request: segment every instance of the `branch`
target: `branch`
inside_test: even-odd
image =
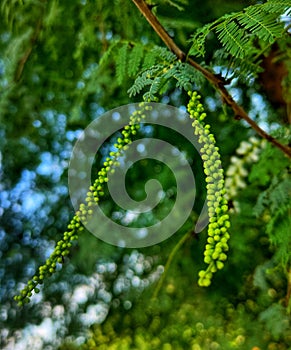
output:
[[[14,82],[17,83],[21,78],[23,71],[28,60],[32,52],[33,48],[33,47],[36,43],[38,39],[40,32],[42,28],[42,18],[38,20],[34,31],[30,39],[30,44],[29,46],[23,55],[20,59],[17,66],[14,77]]]
[[[155,299],[156,299],[161,288],[163,284],[168,270],[170,266],[172,261],[176,254],[180,249],[185,242],[190,238],[193,233],[192,231],[188,231],[178,242],[174,247],[169,256],[165,265],[163,274],[162,275],[154,291],[152,298]]]
[[[186,62],[192,66],[197,70],[202,73],[207,80],[218,90],[221,96],[223,103],[227,104],[233,111],[236,119],[242,119],[246,121],[260,136],[264,138],[282,151],[291,158],[291,148],[281,143],[258,126],[248,115],[244,109],[235,102],[225,87],[225,83],[223,79],[215,75],[200,65],[195,61],[187,56],[185,52],[180,49],[169,35],[153,13],[152,13],[150,8],[144,0],[132,0],[142,14],[169,49],[182,61]]]

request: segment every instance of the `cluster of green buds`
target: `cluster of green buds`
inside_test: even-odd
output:
[[[129,124],[125,126],[121,132],[121,136],[117,138],[116,142],[114,145],[115,150],[110,152],[104,163],[102,169],[98,172],[98,176],[94,182],[89,188],[85,202],[81,204],[79,209],[76,213],[83,223],[86,223],[88,218],[92,215],[93,211],[92,207],[95,205],[98,205],[99,200],[104,194],[104,184],[108,182],[108,175],[115,172],[115,168],[119,165],[118,159],[124,151],[128,149],[128,145],[132,142],[132,138],[137,132],[140,127],[140,123],[145,117],[144,111],[150,109],[151,107],[145,105],[145,102],[141,102],[138,106],[139,108],[133,112],[130,118]]]
[[[224,180],[223,170],[221,164],[219,151],[214,136],[210,131],[210,125],[204,123],[206,115],[204,108],[201,102],[201,96],[196,92],[189,92],[190,100],[187,107],[188,112],[193,120],[192,125],[194,129],[194,134],[197,136],[199,145],[201,146],[200,151],[206,178],[207,200],[209,220],[207,242],[204,253],[204,262],[208,265],[207,269],[199,272],[199,276],[198,285],[206,287],[210,285],[213,274],[224,267],[224,263],[227,258],[228,242],[230,236],[228,232],[230,225]]]
[[[58,265],[64,263],[64,257],[69,254],[69,250],[72,245],[73,241],[78,239],[78,234],[84,229],[80,222],[80,218],[76,215],[75,215],[68,226],[66,232],[64,232],[63,237],[56,245],[55,249],[50,256],[46,261],[44,265],[40,266],[37,273],[27,282],[26,286],[22,289],[20,293],[13,298],[17,302],[18,306],[22,306],[25,304],[30,302],[30,298],[33,293],[38,293],[41,291],[38,287],[45,279],[50,276],[55,272]]]
[[[144,111],[151,108],[143,102],[138,105],[139,108],[132,113],[129,124],[125,126],[121,132],[122,136],[118,138],[114,146],[116,150],[110,152],[109,157],[107,157],[101,169],[98,173],[98,176],[93,184],[89,189],[84,203],[80,205],[79,209],[67,227],[67,230],[64,232],[63,237],[56,245],[55,249],[46,261],[44,265],[40,266],[37,272],[14,299],[20,307],[30,302],[30,298],[34,293],[38,293],[41,291],[38,287],[45,279],[53,274],[56,270],[57,266],[64,263],[64,258],[69,254],[73,241],[77,240],[79,234],[85,229],[82,223],[86,223],[93,213],[93,206],[98,204],[100,199],[104,194],[104,186],[108,180],[108,174],[114,172],[114,168],[119,165],[117,158],[121,156],[122,152],[127,149],[133,135],[135,135],[140,126],[140,123],[145,117]]]
[[[238,193],[238,191],[246,187],[246,183],[244,179],[247,177],[248,173],[247,167],[248,165],[258,161],[260,152],[265,145],[265,140],[260,141],[260,140],[254,137],[250,137],[248,141],[242,141],[236,151],[237,155],[230,158],[231,163],[226,172],[226,178],[225,183],[227,192],[227,196],[230,200],[236,197]],[[238,209],[238,204],[236,203],[236,209]]]

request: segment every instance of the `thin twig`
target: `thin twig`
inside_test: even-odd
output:
[[[155,31],[170,50],[182,61],[186,62],[192,66],[197,70],[202,73],[207,80],[218,90],[222,98],[222,101],[226,104],[233,110],[236,119],[242,119],[246,121],[260,136],[264,138],[282,151],[291,158],[291,148],[283,144],[260,128],[258,124],[253,121],[248,115],[244,109],[235,102],[230,94],[225,87],[225,83],[222,77],[217,76],[203,67],[195,61],[186,55],[176,44],[166,31],[157,18],[152,12],[150,8],[144,0],[132,0],[139,10],[150,24]]]
[[[42,17],[37,21],[35,29],[31,37],[29,46],[20,59],[17,66],[14,77],[14,82],[17,83],[21,78],[23,71],[28,60],[32,52],[33,48],[37,41],[42,27]]]
[[[163,284],[168,270],[174,257],[184,243],[188,238],[190,238],[193,233],[192,231],[189,231],[180,239],[171,252],[169,256],[165,265],[164,271],[154,291],[152,298],[154,299],[157,297],[160,290]]]

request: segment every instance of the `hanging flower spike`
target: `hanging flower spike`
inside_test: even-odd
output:
[[[145,106],[145,102],[140,102],[138,110],[134,111],[130,118],[129,124],[125,126],[122,132],[122,137],[118,138],[114,146],[118,150],[114,151],[111,151],[98,174],[98,176],[94,183],[89,187],[85,201],[87,203],[82,203],[75,215],[67,227],[67,231],[64,232],[63,237],[57,244],[53,252],[44,265],[40,266],[37,273],[33,277],[27,284],[14,299],[20,307],[30,302],[30,299],[33,293],[39,293],[40,291],[38,285],[42,284],[44,280],[53,274],[56,270],[57,264],[61,264],[64,263],[64,257],[68,255],[73,241],[77,240],[79,235],[84,229],[82,222],[86,222],[93,213],[92,207],[98,205],[100,199],[104,194],[103,185],[108,182],[108,175],[110,172],[114,172],[114,168],[119,165],[117,160],[120,156],[122,151],[126,150],[131,142],[131,137],[135,135],[140,126],[139,123],[145,118],[144,111],[150,109],[150,106]]]
[[[193,121],[192,125],[194,129],[194,134],[198,137],[198,141],[201,146],[200,151],[203,164],[204,172],[206,176],[207,202],[209,219],[207,243],[204,252],[204,262],[208,265],[207,269],[199,272],[199,276],[198,285],[206,287],[210,285],[214,273],[224,267],[224,263],[227,258],[228,245],[228,241],[230,237],[228,230],[230,226],[228,211],[228,203],[227,203],[223,172],[221,165],[219,150],[216,144],[214,135],[210,133],[210,125],[203,123],[206,116],[201,100],[201,96],[196,91],[188,93],[190,98],[187,108],[190,117]]]

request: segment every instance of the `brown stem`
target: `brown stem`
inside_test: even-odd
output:
[[[229,106],[233,110],[236,119],[242,119],[246,121],[260,136],[264,138],[282,151],[291,158],[291,148],[281,143],[258,126],[248,115],[243,108],[236,103],[225,87],[225,83],[221,77],[215,75],[200,65],[195,61],[187,56],[185,52],[180,49],[169,35],[153,13],[150,8],[144,0],[132,0],[139,10],[150,24],[155,31],[166,45],[177,57],[179,59],[186,62],[202,73],[207,80],[219,91],[223,102]]]
[[[33,47],[35,44],[37,40],[41,30],[42,26],[42,18],[38,20],[34,31],[31,37],[29,46],[20,59],[17,66],[14,77],[14,82],[17,83],[21,78],[25,65],[29,58],[32,52]]]

